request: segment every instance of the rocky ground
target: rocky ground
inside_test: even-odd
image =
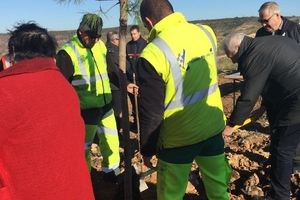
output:
[[[269,134],[268,123],[264,114],[255,122],[253,122],[239,129],[230,137],[225,137],[225,149],[227,157],[232,167],[233,171],[229,187],[230,195],[230,199],[237,200],[251,199],[252,196],[264,196],[266,191],[270,188],[269,181],[269,177],[268,173],[270,166],[263,167],[263,164],[267,159],[269,155]],[[206,200],[205,193],[201,180],[201,173],[199,176],[197,164],[193,164],[191,170],[190,179],[186,191],[185,200]],[[94,186],[95,195],[97,199],[119,199],[123,199],[120,195],[122,192],[122,183],[118,182],[117,186],[113,182],[109,190],[102,190],[103,183],[99,182],[101,172],[97,172],[97,170],[93,170],[92,175]],[[235,95],[239,96],[238,89],[242,83],[238,83],[233,87],[232,81],[224,78],[221,73],[219,80],[225,115],[229,116],[232,110],[233,100],[232,100],[234,88],[237,91]],[[140,193],[140,198],[146,200],[155,200],[156,190],[156,172],[143,178],[147,182],[148,189]],[[291,199],[294,200],[300,199],[300,174],[293,174],[291,178],[292,182],[292,194]],[[93,152],[93,164],[96,169],[101,169],[101,157],[97,156],[97,148],[95,145]],[[139,157],[140,159],[138,152],[133,160],[133,163],[138,163]],[[154,166],[156,163],[156,158],[152,159]],[[254,110],[260,107],[258,102]],[[147,171],[146,166],[142,170]],[[138,200],[138,197],[133,198]]]

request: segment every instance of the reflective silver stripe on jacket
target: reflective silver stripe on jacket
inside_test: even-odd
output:
[[[82,79],[80,79],[72,80],[71,84],[74,86],[84,85],[86,84],[90,84],[92,82],[106,78],[108,78],[108,77],[107,73],[102,74],[98,74],[89,78],[81,56],[78,50],[75,45],[71,42],[70,41],[67,45],[71,47],[71,48],[74,52],[78,60],[80,70],[82,75]]]
[[[102,171],[105,173],[110,173],[108,172],[114,171],[116,175],[120,173],[119,168],[119,163],[118,163],[114,165],[109,167],[102,167]]]
[[[214,55],[216,64],[216,68],[218,68],[217,65],[218,67],[217,58],[217,48],[212,36],[208,30],[203,27],[204,26],[199,25],[198,27],[200,28],[205,32],[209,39],[213,47]]]
[[[167,109],[173,109],[189,105],[197,102],[202,100],[204,98],[213,93],[217,90],[218,86],[218,84],[216,83],[212,85],[203,90],[198,91],[193,94],[189,96],[184,97],[183,102],[178,100],[173,101],[168,104],[165,105],[166,108],[167,106]]]
[[[73,86],[77,86],[92,83],[90,82],[94,82],[98,80],[101,80],[101,76],[102,78],[103,79],[108,77],[107,74],[100,74],[102,75],[97,74],[95,78],[94,76],[90,78],[89,78],[85,76],[83,76],[83,79],[72,80],[72,82],[71,82]]]
[[[183,92],[183,83],[184,79],[180,71],[180,67],[177,61],[177,59],[173,52],[169,46],[165,41],[158,37],[151,42],[155,45],[162,51],[168,61],[170,65],[170,69],[172,74],[175,88],[175,101],[171,101],[166,104],[165,105],[165,110],[178,108],[186,106],[196,102],[200,101],[207,96],[215,92],[218,87],[218,83],[213,84],[202,90],[197,91],[193,94],[189,96],[185,96]],[[203,58],[206,56],[201,56],[199,57]]]
[[[107,111],[103,117],[103,119],[104,119],[113,114],[113,108],[111,108],[108,112]]]
[[[157,37],[151,42],[155,45],[162,51],[168,61],[170,65],[170,69],[172,74],[175,88],[175,100],[179,101],[177,102],[179,103],[184,102],[183,87],[183,78],[181,73],[179,63],[178,65],[177,59],[173,52],[167,43],[159,37]],[[174,103],[173,102],[169,102],[169,103],[165,105],[165,110],[168,109],[169,109],[170,104]],[[183,104],[180,105],[183,106]]]
[[[117,129],[114,129],[101,126],[101,128],[100,126],[97,130],[98,135],[99,134],[103,133],[113,135],[118,135]]]
[[[5,57],[5,62],[6,68],[9,68],[11,66],[10,62],[10,58],[9,54],[6,54]]]

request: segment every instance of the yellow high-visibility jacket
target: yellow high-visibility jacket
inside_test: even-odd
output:
[[[71,83],[77,92],[80,99],[80,105],[81,109],[95,108],[99,108],[111,102],[112,98],[111,95],[111,91],[107,72],[106,57],[106,48],[104,43],[100,40],[90,49],[85,48],[80,42],[76,34],[71,38],[70,42],[67,43],[61,48],[67,52],[71,59],[74,67],[74,72],[73,79]]]
[[[210,27],[201,25],[197,26],[187,22],[182,14],[178,13],[173,13],[157,23],[150,32],[149,43],[143,51],[141,57],[147,60],[155,69],[157,73],[162,79],[165,85],[164,114],[159,137],[159,145],[165,148],[170,148],[184,146],[197,143],[207,139],[221,132],[225,125],[225,116],[223,112],[223,108],[217,80],[217,65],[216,58],[217,44],[215,35]]]

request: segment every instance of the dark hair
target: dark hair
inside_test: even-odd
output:
[[[136,31],[140,32],[139,27],[138,25],[132,25],[130,29],[130,33],[132,30],[138,30]]]
[[[151,18],[156,23],[158,22],[165,17],[174,12],[173,8],[171,4],[168,0],[143,0],[140,7],[140,14],[143,21],[144,21],[146,17]]]
[[[11,36],[8,43],[9,53],[14,60],[15,61],[19,61],[28,58],[28,59],[36,57],[54,57],[56,53],[57,43],[55,39],[51,36],[49,34],[46,29],[40,27],[36,24],[32,22],[26,23],[20,23],[16,26],[15,26],[13,31],[9,31]]]
[[[88,13],[83,16],[78,29],[81,31],[86,33],[91,36],[95,37],[99,37],[101,36],[103,23],[102,18],[96,14],[90,13]]]

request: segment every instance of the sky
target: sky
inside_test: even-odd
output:
[[[0,22],[0,33],[5,33],[13,28],[17,23],[24,22],[33,21],[37,23],[41,26],[51,31],[58,30],[73,30],[77,29],[83,14],[88,12],[99,13],[100,7],[104,12],[109,11],[104,15],[102,15],[104,23],[104,28],[115,27],[119,25],[119,7],[118,5],[109,10],[112,6],[118,2],[117,0],[106,1],[100,2],[96,0],[83,0],[80,4],[75,4],[73,0],[71,3],[60,3],[56,0],[9,0],[7,1],[1,1]],[[175,10],[184,14],[187,20],[195,20],[214,19],[251,16],[257,16],[258,14],[257,9],[267,0],[184,0],[170,0]],[[300,0],[278,0],[276,1],[280,6],[282,16],[300,16]],[[134,24],[133,20],[129,15],[128,23],[129,25]]]

